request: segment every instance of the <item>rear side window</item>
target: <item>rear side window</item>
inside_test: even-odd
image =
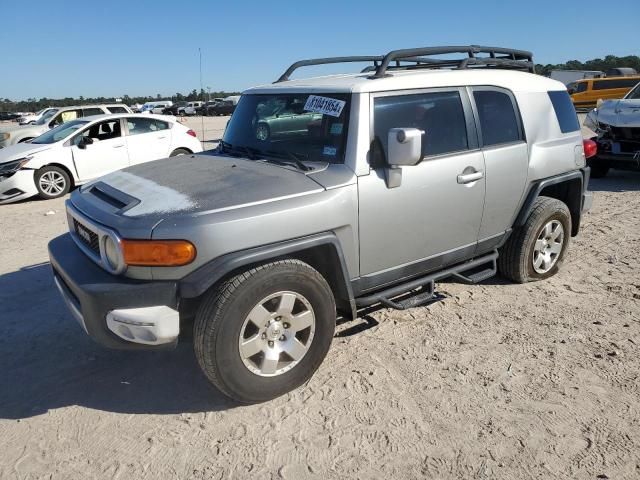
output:
[[[166,122],[149,118],[135,117],[137,118],[127,118],[127,122],[128,130],[129,135],[134,135],[154,132],[168,129],[170,125]]]
[[[638,82],[638,78],[632,79],[619,78],[621,79],[602,80],[593,82],[593,89],[596,90],[614,89],[621,88],[630,88],[634,86]]]
[[[503,92],[492,90],[475,90],[473,93],[479,116],[483,146],[489,146],[520,141],[523,139],[513,102],[510,96]]]
[[[128,113],[126,109],[124,107],[120,106],[109,106],[111,107],[107,107],[107,109],[110,113],[114,114],[119,113]]]
[[[83,113],[85,117],[96,115],[101,115],[105,113],[101,108],[83,108]]]
[[[564,91],[549,91],[548,94],[552,104],[562,133],[572,132],[580,130],[580,128],[576,112],[574,106],[568,93]]]
[[[388,131],[393,128],[417,128],[425,132],[422,143],[422,156],[437,155],[461,151],[468,149],[468,141],[465,117],[463,107],[459,93],[455,91],[380,97],[374,100],[374,121],[375,149],[386,158],[388,143]],[[374,161],[377,165],[382,159],[376,158]]]

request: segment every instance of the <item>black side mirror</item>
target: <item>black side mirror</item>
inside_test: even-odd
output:
[[[93,144],[93,139],[89,137],[81,136],[80,140],[77,146],[78,146],[79,149],[86,149],[87,145],[89,145]]]

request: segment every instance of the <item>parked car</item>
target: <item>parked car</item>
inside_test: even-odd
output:
[[[185,108],[189,105],[187,101],[180,101],[175,103],[163,109],[162,114],[167,115],[172,115],[177,116],[184,115]]]
[[[32,125],[17,126],[8,128],[0,129],[0,149],[12,145],[19,143],[28,142],[44,133],[48,130],[69,121],[79,118],[102,114],[117,113],[132,113],[130,109],[126,105],[120,104],[109,104],[105,105],[92,105],[61,107],[57,108],[52,112],[48,112]]]
[[[33,124],[37,121],[44,116],[49,116],[53,114],[57,109],[53,107],[48,107],[41,110],[34,114],[23,115],[18,119],[18,123],[21,125]]]
[[[20,116],[21,115],[11,112],[0,112],[0,120],[9,121],[13,120],[17,120]]]
[[[206,107],[206,116],[216,116],[231,115],[235,111],[236,105],[232,101],[228,100],[224,100],[224,101],[213,104]]]
[[[187,115],[195,115],[202,106],[205,103],[201,101],[195,101],[191,102],[188,102],[188,104],[184,110],[184,114]]]
[[[591,168],[592,177],[597,178],[604,177],[611,168],[633,171],[640,171],[640,82],[620,100],[609,100],[602,102],[588,114],[585,120],[585,125],[597,134],[595,138],[598,149],[597,155],[590,159],[588,163]]]
[[[99,115],[71,120],[35,138],[29,143],[16,144],[0,150],[0,204],[13,202],[37,195],[46,200],[64,195],[72,188],[111,172],[133,165],[174,156],[201,152],[202,148],[194,131],[173,120],[154,115],[132,114]]]
[[[434,282],[448,277],[475,284],[499,273],[517,283],[544,280],[559,272],[572,238],[578,234],[582,215],[592,203],[584,148],[593,153],[593,141],[583,140],[575,111],[564,84],[534,74],[531,53],[505,48],[470,46],[397,50],[367,59],[374,64],[364,72],[297,80],[287,78],[300,64],[293,64],[276,83],[244,91],[215,154],[170,159],[132,167],[100,179],[95,188],[76,189],[67,203],[69,233],[50,241],[49,252],[54,279],[72,315],[95,341],[109,347],[151,350],[175,346],[180,333],[192,329],[195,354],[203,373],[220,391],[239,402],[250,403],[272,399],[308,381],[328,352],[335,330],[337,314],[355,320],[359,309],[377,305],[400,310],[435,302]],[[259,139],[256,122],[266,104],[303,104],[291,124],[296,134]],[[352,58],[305,60],[304,65],[346,62]],[[441,63],[420,61],[445,55]]]
[[[626,76],[624,77],[618,77],[590,79],[581,80],[568,84],[567,87],[574,105],[578,109],[589,109],[595,107],[598,100],[619,99],[624,97],[640,80],[640,76]]]
[[[140,114],[141,113],[163,114],[164,109],[171,107],[174,103],[171,101],[164,100],[160,101],[146,102],[140,110]]]

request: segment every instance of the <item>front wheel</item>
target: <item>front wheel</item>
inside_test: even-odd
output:
[[[71,180],[67,172],[61,168],[54,166],[46,166],[36,171],[34,178],[37,190],[40,197],[44,199],[52,199],[60,197],[68,193],[71,187]]]
[[[225,395],[242,403],[254,403],[270,400],[296,388],[311,377],[327,354],[335,331],[336,309],[333,294],[325,279],[309,265],[298,260],[282,260],[258,266],[238,274],[207,294],[197,312],[194,327],[194,347],[197,359],[207,378]]]
[[[498,264],[499,271],[504,276],[518,283],[522,283],[545,279],[557,273],[565,256],[570,241],[571,231],[571,216],[566,204],[557,199],[541,196],[535,202],[527,220],[522,226],[515,228],[505,245],[501,248]]]

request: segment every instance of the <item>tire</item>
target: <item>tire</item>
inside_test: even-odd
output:
[[[335,301],[331,290],[325,279],[309,265],[298,260],[288,259],[258,266],[237,275],[209,291],[204,298],[197,312],[194,325],[194,349],[199,365],[210,382],[224,394],[238,402],[247,404],[267,401],[291,391],[310,379],[327,354],[335,331],[336,313]],[[280,305],[292,305],[292,308],[282,308],[282,317],[276,314]],[[242,350],[241,341],[252,348]],[[294,356],[282,353],[292,351]]]
[[[192,153],[188,150],[183,148],[179,148],[170,153],[170,157],[173,157],[181,155],[188,155]]]
[[[570,242],[571,232],[571,215],[566,204],[557,199],[541,196],[535,201],[531,211],[524,225],[515,228],[505,245],[501,248],[498,260],[498,269],[503,276],[515,282],[522,283],[546,279],[556,274],[562,263]]]
[[[270,128],[268,124],[264,123],[259,123],[256,128],[256,132],[255,135],[257,139],[261,141],[265,141],[269,139],[270,135]]]
[[[590,177],[598,179],[598,178],[602,178],[606,176],[609,170],[609,167],[600,165],[596,166],[591,166]]]
[[[34,178],[35,183],[39,196],[44,199],[51,199],[58,198],[68,193],[71,188],[71,180],[68,173],[64,169],[54,166],[46,166],[36,171]]]

